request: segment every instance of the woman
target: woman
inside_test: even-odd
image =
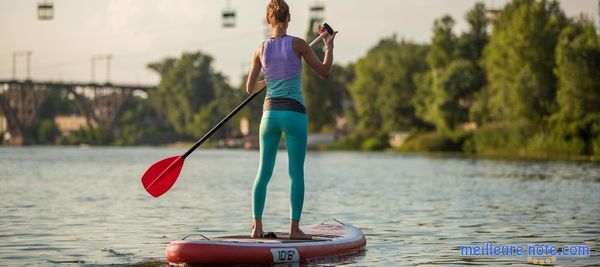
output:
[[[305,40],[287,35],[287,30],[290,19],[289,7],[284,0],[271,0],[267,7],[266,19],[271,26],[272,37],[257,47],[254,53],[246,87],[249,94],[254,94],[266,86],[267,90],[260,127],[260,163],[253,189],[253,227],[251,236],[254,238],[265,237],[262,227],[262,215],[265,203],[267,185],[271,177],[280,140],[282,133],[285,133],[289,162],[289,173],[291,180],[290,205],[290,239],[310,239],[310,236],[302,232],[299,227],[299,222],[302,210],[304,195],[304,164],[307,142],[307,119],[301,87],[302,59],[322,78],[327,78],[331,71],[333,56],[333,42],[336,34],[328,35],[324,38],[325,46],[325,55],[322,63],[317,57]],[[266,80],[256,81],[262,69]],[[321,27],[320,32],[326,32]]]

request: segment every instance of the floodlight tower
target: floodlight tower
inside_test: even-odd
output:
[[[315,0],[312,5],[311,5],[309,10],[310,12],[310,19],[315,23],[311,24],[317,28],[312,30],[314,31],[318,31],[318,27],[323,23],[325,14],[325,6],[323,2],[318,0]]]
[[[54,15],[53,2],[52,0],[40,0],[38,3],[37,16],[38,14],[38,20],[52,20]]]
[[[222,13],[223,23],[223,27],[227,28],[231,28],[235,27],[235,23],[236,13],[234,9],[231,6],[230,0],[227,0],[227,5],[225,9],[224,9]]]
[[[486,17],[489,23],[488,22],[488,27],[490,27],[496,23],[499,18],[501,14],[501,9],[497,8],[495,5],[493,0],[492,0],[490,6],[489,4],[486,8]]]

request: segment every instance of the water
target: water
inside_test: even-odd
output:
[[[528,264],[525,257],[466,257],[458,255],[461,244],[492,242],[498,244],[579,244],[591,246],[591,257],[557,258],[558,265],[600,265],[600,164],[591,162],[509,161],[378,153],[309,152],[306,164],[306,195],[302,224],[312,224],[333,218],[362,227],[367,237],[367,250],[363,254],[327,264],[370,266],[476,264]],[[0,147],[0,266],[65,266],[128,265],[165,266],[164,248],[168,242],[193,233],[201,233],[211,236],[250,232],[250,192],[258,162],[257,151],[213,150],[200,149],[187,159],[178,181],[170,191],[158,199],[151,198],[140,185],[139,179],[146,168],[159,159],[181,153],[184,149],[152,148],[72,148],[50,147],[14,148]],[[265,230],[286,229],[289,210],[286,153],[279,153],[274,176],[270,184],[264,218]]]

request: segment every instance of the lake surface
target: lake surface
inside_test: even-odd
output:
[[[600,265],[600,164],[591,162],[531,161],[514,161],[381,153],[309,152],[306,163],[306,192],[302,224],[314,224],[332,218],[361,227],[367,236],[367,250],[363,253],[327,265],[375,266],[493,264],[528,264],[526,257],[468,257],[460,255],[460,245],[491,243],[498,244],[573,244],[590,246],[591,255],[587,257],[560,257],[555,260],[558,265]],[[157,199],[150,197],[141,186],[139,179],[148,166],[157,160],[182,153],[185,149],[159,148],[90,148],[38,147],[16,148],[0,147],[0,266],[67,266],[128,265],[165,266],[164,249],[168,242],[196,232],[211,236],[236,233],[249,234],[251,225],[251,190],[258,162],[258,151],[200,149],[188,158],[176,184],[169,192]],[[287,229],[289,209],[289,179],[287,175],[287,154],[280,151],[268,193],[264,219],[265,231]]]

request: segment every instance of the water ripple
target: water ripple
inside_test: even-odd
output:
[[[429,157],[380,153],[309,152],[306,162],[306,190],[302,224],[317,223],[332,217],[361,227],[366,234],[368,245],[363,254],[346,257],[336,257],[313,262],[308,266],[500,265],[524,265],[529,263],[526,258],[480,257],[460,257],[460,245],[490,242],[498,244],[584,244],[590,246],[591,257],[558,258],[557,265],[600,265],[600,164],[584,162],[482,160],[456,157]],[[1,148],[0,153],[0,223],[0,261],[3,265],[62,266],[164,266],[164,247],[170,240],[178,240],[187,235],[199,233],[211,236],[249,233],[251,224],[250,194],[258,161],[257,151],[200,150],[188,159],[177,183],[166,195],[156,199],[147,195],[139,183],[139,176],[152,162],[182,151],[163,148],[92,148],[84,150],[73,148]],[[287,228],[289,212],[289,179],[287,175],[287,154],[280,153],[270,185],[264,219],[266,229],[274,230]]]

